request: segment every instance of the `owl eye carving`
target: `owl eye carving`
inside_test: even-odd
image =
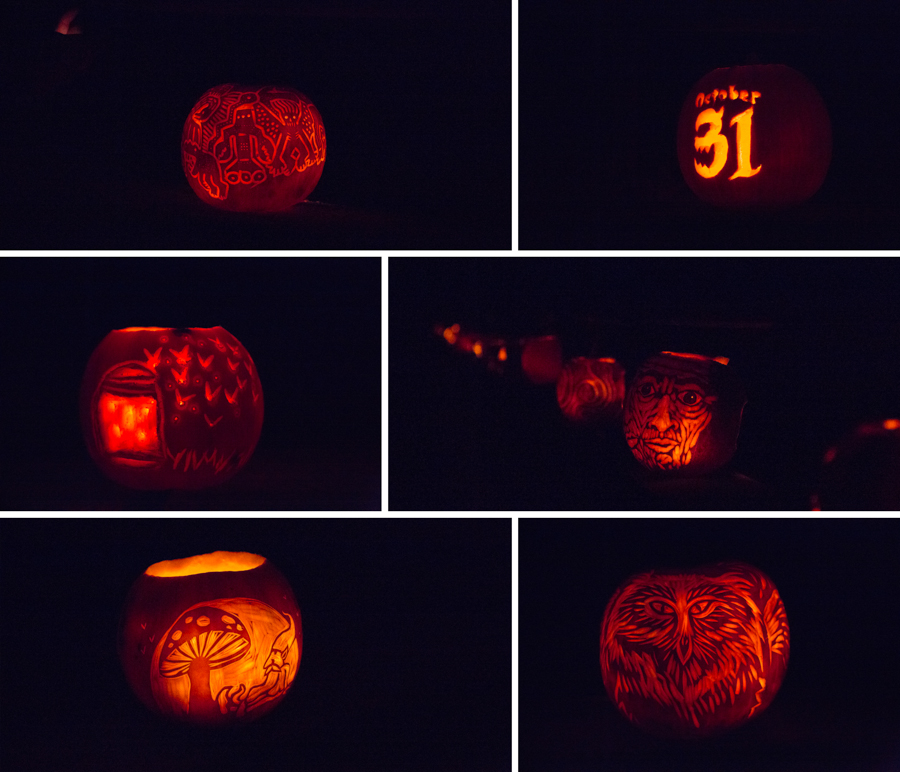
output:
[[[600,656],[604,685],[618,708],[629,720],[655,733],[673,736],[704,736],[728,729],[758,714],[772,701],[785,674],[789,649],[789,633],[784,608],[775,586],[761,571],[742,563],[725,563],[684,572],[650,573],[633,576],[616,592],[605,610],[601,631]]]

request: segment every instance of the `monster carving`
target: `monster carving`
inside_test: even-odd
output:
[[[578,357],[568,362],[564,367],[557,383],[557,400],[564,415],[575,422],[612,421],[620,416],[625,390],[625,369],[613,359],[607,358],[592,359],[584,357]]]
[[[704,472],[723,466],[734,454],[745,399],[742,388],[727,367],[728,359],[715,359],[698,355],[663,352],[646,361],[638,370],[626,396],[624,412],[624,431],[626,440],[634,456],[644,467],[656,471],[679,471]]]
[[[182,156],[185,173],[193,189],[205,201],[221,208],[243,211],[276,211],[286,209],[303,200],[311,193],[321,175],[326,153],[324,126],[316,107],[303,95],[291,88],[270,86],[253,88],[224,84],[207,91],[194,107],[185,123],[182,138]]]
[[[785,675],[789,653],[789,630],[784,607],[774,583],[760,571],[744,563],[725,563],[683,572],[649,572],[632,577],[613,595],[603,616],[600,645],[601,672],[607,692],[620,711],[633,723],[654,733],[671,736],[700,737],[730,729],[759,714],[771,703]]]

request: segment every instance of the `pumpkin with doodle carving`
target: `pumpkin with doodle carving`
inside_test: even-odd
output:
[[[606,607],[601,627],[600,660],[603,681],[611,701],[630,722],[654,734],[676,738],[701,738],[727,731],[762,713],[773,700],[786,674],[791,639],[784,605],[772,580],[760,570],[743,562],[728,562],[686,570],[657,570],[634,575],[620,586]]]
[[[120,625],[118,645],[120,660],[130,686],[142,702],[154,712],[179,721],[205,725],[224,725],[251,721],[269,712],[282,700],[296,677],[302,652],[302,624],[294,593],[284,576],[262,556],[250,553],[221,551],[152,564],[132,585]]]
[[[137,489],[198,489],[225,482],[247,463],[259,439],[263,418],[263,393],[256,366],[244,346],[222,327],[196,328],[133,327],[110,332],[91,355],[82,381],[80,407],[82,430],[89,453],[102,471],[115,482]]]

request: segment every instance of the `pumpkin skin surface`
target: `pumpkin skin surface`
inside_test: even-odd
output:
[[[677,156],[684,179],[699,198],[714,205],[729,208],[781,208],[797,204],[810,198],[823,184],[831,159],[832,139],[830,120],[823,100],[811,82],[800,73],[784,65],[752,65],[716,69],[696,83],[683,103],[677,130]]]
[[[727,364],[727,359],[706,357],[701,355],[670,352],[662,352],[644,361],[638,369],[626,393],[623,420],[625,438],[635,458],[648,470],[668,475],[688,475],[703,474],[724,466],[734,456],[746,397],[742,386]]]
[[[209,89],[193,107],[184,124],[181,147],[184,172],[194,192],[207,204],[233,211],[256,212],[283,211],[306,199],[318,183],[324,167],[326,142],[323,122],[318,110],[306,96],[290,87],[276,86],[249,87],[228,83]]]
[[[659,736],[688,739],[703,738],[732,729],[764,711],[778,692],[786,671],[790,648],[789,629],[785,609],[774,583],[762,572],[746,563],[730,562],[683,571],[653,571],[633,576],[621,585],[607,605],[601,625],[600,660],[603,681],[608,694],[621,713],[636,726]]]
[[[271,711],[287,693],[297,673],[302,652],[302,625],[294,594],[283,575],[261,556],[245,553],[218,552],[154,564],[131,587],[122,617],[118,642],[119,657],[129,685],[142,702],[154,712],[176,720],[203,725],[225,725],[252,721]]]
[[[233,476],[250,458],[261,433],[264,405],[262,388],[254,362],[240,342],[221,327],[183,328],[142,327],[111,331],[92,353],[83,377],[79,404],[83,435],[91,456],[106,476],[119,483],[137,489],[197,489],[219,484]]]
[[[578,357],[566,363],[557,382],[557,400],[564,415],[575,423],[604,422],[612,422],[620,416],[625,392],[625,368],[613,359]]]

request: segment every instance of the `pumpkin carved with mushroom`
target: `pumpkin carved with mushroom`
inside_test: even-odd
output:
[[[300,615],[290,587],[284,577],[262,557],[248,553],[219,552],[154,564],[133,584],[123,619],[119,643],[120,657],[131,687],[144,703],[154,711],[180,720],[204,724],[221,724],[255,719],[272,709],[287,692],[296,675],[302,651],[302,632]]]

